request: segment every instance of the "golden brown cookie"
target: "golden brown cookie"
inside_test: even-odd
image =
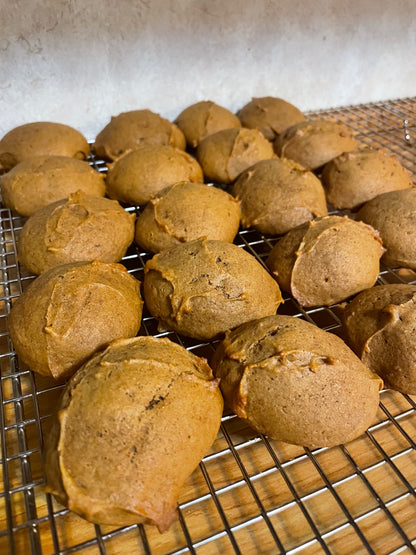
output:
[[[81,190],[88,194],[98,196],[105,196],[104,174],[97,171],[85,161],[63,156],[42,155],[30,158],[19,163],[6,174],[1,177],[0,184],[2,199],[4,205],[24,216],[29,217],[38,209],[46,205],[68,197],[72,193]]]
[[[316,170],[340,154],[356,149],[358,144],[348,127],[341,122],[336,121],[320,120],[307,120],[294,125],[290,127],[280,135],[276,139],[274,143],[275,150],[278,156],[285,157],[294,160],[307,169]]]
[[[250,254],[234,244],[212,240],[198,240],[179,245],[162,251],[146,263],[143,292],[147,307],[152,315],[159,320],[160,325],[184,335],[200,339],[210,339],[249,320],[275,313],[282,300],[279,287],[263,266]]]
[[[184,134],[189,147],[194,148],[198,146],[202,139],[211,134],[224,129],[241,127],[241,123],[237,116],[227,109],[211,101],[200,101],[184,109],[176,118],[175,122]]]
[[[377,229],[380,234],[386,251],[383,257],[383,262],[387,265],[393,267],[404,267],[416,269],[416,186],[406,189],[384,193],[365,203],[357,214],[357,218]]]
[[[211,362],[215,375],[221,380],[220,384],[225,400],[235,413],[257,431],[277,440],[312,448],[329,447],[350,441],[363,433],[374,421],[378,406],[382,380],[365,366],[340,338],[298,318],[287,316],[275,315],[258,320],[251,321],[228,333],[217,349]]]
[[[347,306],[344,312],[344,326],[349,344],[365,364],[383,379],[385,386],[409,394],[416,394],[416,285],[404,284],[390,284],[377,286],[362,292],[353,299]]]
[[[178,517],[176,507],[181,487],[206,453],[216,437],[221,421],[223,402],[218,383],[206,361],[167,339],[148,337],[115,340],[104,352],[93,357],[80,369],[68,384],[60,401],[51,432],[47,438],[45,461],[47,491],[53,493],[59,502],[91,522],[104,525],[125,526],[137,523],[148,523],[157,525],[160,531],[165,531]]]
[[[273,158],[268,160],[260,161],[242,172],[234,183],[232,193],[241,203],[241,210],[242,214],[241,223],[244,228],[254,228],[265,234],[282,234],[299,225],[316,217],[328,215],[324,190],[320,181],[311,171],[306,170],[292,160],[281,158]]]
[[[136,221],[135,241],[145,250],[156,253],[168,247],[202,238],[233,242],[239,228],[240,218],[240,207],[239,202],[226,192],[216,187],[206,185],[202,183],[182,182],[170,186],[164,189],[148,203]]]
[[[203,182],[204,180],[202,169],[196,159],[184,151],[170,146],[162,145],[146,145],[138,149],[127,153],[110,165],[106,180],[108,196],[121,202],[132,205],[140,205],[145,204],[166,186],[182,181]]]
[[[243,127],[259,129],[268,140],[272,141],[289,127],[305,120],[304,114],[294,105],[280,98],[269,96],[254,98],[239,110],[237,114]]]
[[[134,237],[135,215],[125,211],[118,202],[105,198],[91,196],[79,191],[65,199],[45,206],[34,213],[25,223],[19,236],[18,249],[19,261],[30,271],[36,274],[40,274],[54,266],[71,262],[99,260],[103,262],[119,262],[125,254],[128,247],[133,241]]]
[[[127,151],[137,149],[145,144],[162,145],[170,145],[184,150],[186,147],[186,141],[184,135],[175,124],[155,113],[147,109],[124,112],[112,117],[109,123],[100,131],[95,140],[93,148],[97,156],[107,160],[116,160]]]
[[[356,150],[341,154],[325,165],[322,174],[322,182],[324,186],[328,202],[338,209],[354,209],[371,199],[385,192],[409,188],[413,185],[410,173],[401,164],[397,159],[382,150],[366,147]]]
[[[296,300],[303,306],[330,305],[341,301],[375,284],[379,273],[379,261],[384,251],[378,233],[371,227],[346,217],[334,216],[326,216],[301,225],[291,230],[283,236],[273,248],[266,262],[282,289],[291,293]]]
[[[50,122],[33,122],[16,127],[7,133],[0,141],[0,168],[8,170],[20,162],[30,157],[42,155],[50,155],[67,156],[79,159],[85,159],[90,152],[90,148],[86,139],[79,131],[65,124]]]
[[[14,303],[9,317],[10,335],[17,355],[34,372],[60,380],[68,377],[97,350],[103,348],[111,341],[118,338],[135,336],[140,328],[143,305],[140,294],[140,284],[121,264],[105,263],[95,261],[91,263],[82,262],[57,266],[39,276],[30,285]]]
[[[227,184],[235,180],[242,171],[259,161],[275,157],[271,143],[256,129],[234,128],[223,130],[210,135],[201,141],[197,149],[196,156],[203,170],[206,181],[210,181]]]

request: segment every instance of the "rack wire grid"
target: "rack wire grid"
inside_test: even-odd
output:
[[[43,492],[44,478],[41,458],[43,439],[62,386],[36,375],[19,364],[9,337],[7,320],[13,301],[34,278],[18,265],[15,242],[25,220],[1,206],[1,309],[0,347],[1,381],[0,438],[1,442],[0,553],[20,554],[153,554],[223,554],[366,553],[381,554],[416,553],[416,406],[414,397],[383,389],[376,420],[366,433],[348,444],[326,449],[311,450],[271,440],[249,428],[231,412],[225,412],[217,439],[182,489],[178,507],[179,519],[168,532],[161,534],[153,526],[137,525],[120,528],[92,525],[57,503],[53,497]],[[388,150],[415,174],[416,97],[307,113],[310,118],[334,118],[344,122],[362,143]],[[303,309],[287,294],[278,312],[303,318],[335,334],[340,330],[340,305]],[[165,335],[200,356],[210,356],[216,345],[184,338],[170,332],[158,333],[156,321],[145,311],[140,334]],[[263,262],[278,238],[264,236],[253,230],[240,230],[235,242]],[[378,283],[416,283],[416,273],[410,270],[381,267]],[[145,262],[151,256],[132,245],[122,262],[141,281]],[[99,171],[106,172],[105,163],[92,157],[89,162]]]

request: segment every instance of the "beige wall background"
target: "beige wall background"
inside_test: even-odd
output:
[[[92,140],[113,115],[130,109],[148,108],[172,120],[187,106],[199,100],[208,99],[236,111],[254,96],[272,95],[286,99],[305,111],[416,95],[416,2],[412,0],[281,0],[107,0],[0,0],[0,137],[12,128],[26,122],[42,120],[57,121],[74,126]]]

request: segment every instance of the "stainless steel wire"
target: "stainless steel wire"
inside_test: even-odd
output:
[[[16,240],[25,220],[0,206],[1,225],[0,234],[0,357],[1,373],[0,396],[1,487],[0,492],[0,552],[22,555],[89,553],[111,554],[116,553],[174,555],[300,553],[386,553],[416,552],[416,405],[413,397],[386,390],[382,392],[378,420],[361,438],[344,446],[313,451],[272,441],[248,428],[233,413],[225,412],[217,440],[192,477],[179,503],[179,520],[167,534],[161,535],[151,527],[143,525],[113,528],[90,525],[63,507],[43,491],[44,478],[41,460],[43,434],[62,386],[38,378],[25,368],[20,367],[9,338],[7,319],[13,301],[33,278],[17,262]],[[307,117],[339,119],[349,126],[361,142],[393,153],[411,173],[415,174],[416,97],[385,102],[310,112]],[[339,306],[303,309],[287,294],[281,312],[303,318],[329,331],[337,333],[341,326]],[[177,336],[173,331],[160,333],[153,318],[145,311],[140,333],[167,336],[200,356],[209,356],[215,348],[215,342],[207,343]],[[278,238],[265,236],[253,230],[241,230],[235,242],[263,263]],[[123,261],[128,270],[140,280],[143,275],[144,263],[151,256],[132,245]],[[379,283],[416,283],[416,274],[410,270],[381,267]],[[90,163],[99,171],[106,172],[106,163],[91,156]]]

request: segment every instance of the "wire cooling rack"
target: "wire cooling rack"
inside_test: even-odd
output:
[[[16,256],[16,238],[25,220],[1,207],[0,268],[0,362],[1,366],[0,409],[1,471],[0,492],[0,553],[45,555],[54,554],[143,554],[147,555],[212,554],[372,553],[377,554],[416,553],[416,406],[414,398],[388,390],[383,390],[376,421],[365,434],[350,443],[329,449],[310,450],[273,441],[254,432],[232,413],[224,413],[219,434],[210,451],[182,489],[179,505],[179,519],[166,534],[160,534],[154,527],[140,525],[118,528],[94,526],[63,507],[43,491],[44,477],[41,459],[43,436],[47,432],[53,409],[63,387],[45,378],[38,377],[19,365],[9,338],[7,319],[13,301],[33,278],[19,267]],[[398,100],[309,113],[310,118],[335,118],[347,124],[362,143],[387,149],[415,174],[416,136],[416,98]],[[287,295],[279,312],[301,317],[337,334],[340,329],[340,306],[303,309]],[[247,229],[238,234],[235,242],[263,262],[277,240]],[[210,356],[216,345],[182,338],[173,333],[158,334],[156,321],[145,312],[141,333],[167,336],[200,356]],[[379,283],[416,283],[416,274],[411,270],[381,268]],[[123,262],[131,273],[142,280],[144,265],[149,256],[132,245]],[[90,162],[100,171],[107,170],[104,162],[92,158]]]

